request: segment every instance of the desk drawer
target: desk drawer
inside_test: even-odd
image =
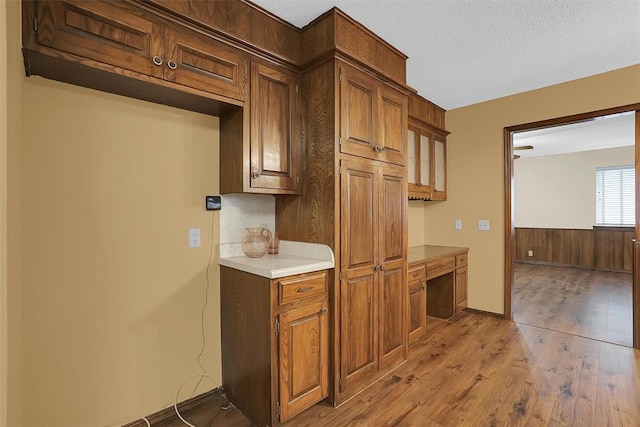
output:
[[[439,276],[453,270],[456,265],[456,257],[451,257],[432,262],[427,264],[427,279]]]
[[[410,267],[408,273],[408,281],[410,282],[421,281],[425,279],[426,277],[426,270],[424,265],[420,265],[418,266]]]
[[[278,282],[278,299],[280,305],[285,304],[313,296],[322,294],[327,292],[326,275],[326,271],[311,274],[300,277],[292,277],[284,278]]]
[[[456,256],[456,267],[467,265],[467,259],[468,255],[467,254],[464,254]]]

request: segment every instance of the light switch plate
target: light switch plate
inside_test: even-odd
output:
[[[455,219],[454,224],[454,228],[457,230],[461,230],[462,228],[462,220],[460,219]]]
[[[489,231],[490,229],[490,221],[488,220],[478,220],[478,230],[481,231]]]

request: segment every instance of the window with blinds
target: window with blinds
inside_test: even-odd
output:
[[[635,171],[633,165],[625,166],[596,168],[596,225],[614,225],[635,226]]]

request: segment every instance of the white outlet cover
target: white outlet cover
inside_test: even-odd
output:
[[[201,246],[200,233],[200,229],[198,228],[190,228],[189,231],[189,247],[192,248],[198,248]]]
[[[461,230],[462,228],[462,220],[460,219],[455,219],[454,224],[454,228],[457,230]]]

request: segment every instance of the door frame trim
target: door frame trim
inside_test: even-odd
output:
[[[640,102],[627,105],[539,121],[505,127],[503,132],[504,144],[504,209],[505,217],[504,240],[505,258],[504,281],[504,319],[513,321],[512,307],[514,279],[515,245],[514,207],[513,164],[513,133],[528,130],[533,130],[586,121],[602,116],[632,111],[636,111],[635,120],[635,136],[636,144],[635,159],[636,171],[640,170],[640,117]],[[633,288],[633,327],[634,347],[640,349],[640,290],[634,279]],[[640,198],[640,177],[636,173],[636,207]],[[640,237],[640,212],[636,208],[636,237]]]

